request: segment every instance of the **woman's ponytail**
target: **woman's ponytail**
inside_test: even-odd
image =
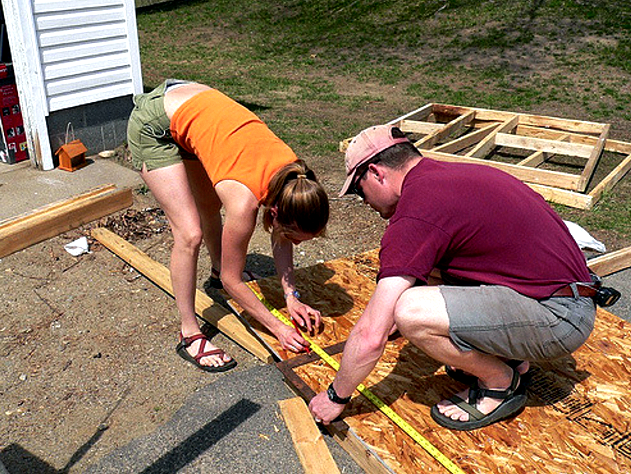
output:
[[[306,164],[303,160],[298,160],[283,167],[274,175],[268,187],[268,191],[262,203],[263,224],[266,231],[271,231],[274,218],[272,214],[272,208],[276,208],[276,218],[279,225],[284,228],[296,230],[316,236],[324,233],[329,217],[329,204],[328,197],[323,187],[318,181],[314,172]]]

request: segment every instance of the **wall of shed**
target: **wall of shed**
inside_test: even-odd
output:
[[[71,131],[68,138],[79,138],[88,150],[87,155],[93,155],[105,150],[112,150],[124,143],[126,139],[127,120],[133,106],[131,95],[61,110],[51,113],[47,119],[50,141],[53,152],[65,143],[69,122],[71,126]],[[55,155],[54,160],[55,167],[58,166],[58,160]]]
[[[122,0],[82,0],[73,2],[44,0],[33,0],[33,13],[40,51],[43,84],[46,92],[46,106],[49,114],[46,120],[53,154],[67,139],[80,138],[91,154],[107,149],[113,149],[125,140],[127,120],[132,107],[132,95],[139,92],[140,72],[135,69],[135,61],[139,61],[133,5]]]
[[[16,75],[16,79],[27,132],[30,159],[41,169],[50,169],[58,164],[54,153],[67,139],[78,138],[86,145],[89,154],[116,147],[125,141],[127,120],[132,107],[132,95],[142,92],[142,83],[134,0],[0,0],[3,9],[13,21],[8,31]]]

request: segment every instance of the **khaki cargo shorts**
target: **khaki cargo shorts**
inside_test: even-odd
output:
[[[140,171],[145,164],[147,171],[172,165],[193,157],[178,146],[171,137],[170,122],[164,108],[164,95],[168,86],[189,82],[172,79],[168,79],[151,92],[134,96],[134,106],[128,122],[127,136],[132,165],[135,169]]]
[[[592,299],[585,297],[557,297],[539,300],[526,297],[507,287],[481,285],[483,286],[440,286],[441,292],[445,301],[450,323],[450,336],[455,345],[463,351],[472,350],[512,359],[535,361],[555,359],[572,353],[586,341],[594,327],[596,308]]]

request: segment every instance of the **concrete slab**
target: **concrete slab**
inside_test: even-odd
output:
[[[631,269],[627,269],[612,274],[604,278],[603,281],[604,286],[610,286],[621,292],[621,299],[613,306],[606,308],[607,311],[627,321],[631,322]]]
[[[282,375],[276,367],[269,365],[254,368],[244,372],[228,373],[219,380],[201,389],[192,395],[170,421],[149,435],[135,440],[123,447],[107,455],[98,462],[86,469],[85,474],[182,473],[198,473],[231,474],[239,472],[246,473],[298,473],[303,471],[289,433],[280,413],[278,401],[296,396],[284,384]],[[334,440],[325,434],[325,440],[340,471],[346,474],[359,474],[364,472]]]
[[[62,201],[100,186],[108,184],[114,184],[120,188],[132,188],[142,184],[142,180],[137,172],[120,165],[114,161],[97,157],[90,157],[86,166],[73,172],[65,171],[57,169],[49,171],[41,171],[31,166],[29,161],[12,165],[0,164],[0,221],[26,213],[55,202]]]

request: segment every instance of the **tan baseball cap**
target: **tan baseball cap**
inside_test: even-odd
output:
[[[393,137],[392,130],[396,126],[392,125],[379,125],[367,128],[354,137],[348,146],[345,157],[346,174],[347,178],[338,196],[348,194],[350,188],[355,179],[358,168],[379,153],[388,148],[399,143],[410,142],[406,137]]]

